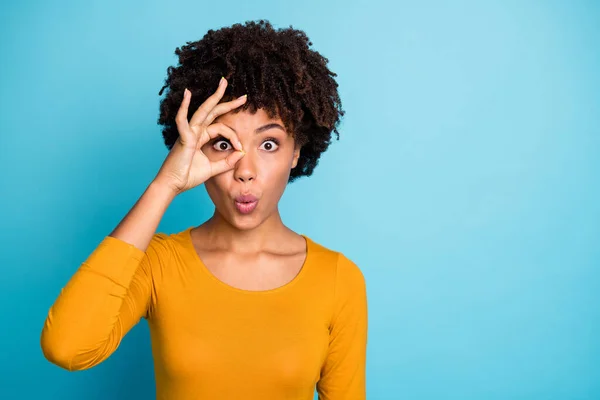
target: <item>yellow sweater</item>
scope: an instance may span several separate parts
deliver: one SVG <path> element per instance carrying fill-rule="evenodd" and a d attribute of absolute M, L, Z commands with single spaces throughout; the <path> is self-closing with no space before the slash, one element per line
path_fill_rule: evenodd
<path fill-rule="evenodd" d="M 143 317 L 148 321 L 151 336 L 157 399 L 254 400 L 313 400 L 315 386 L 321 400 L 366 400 L 367 301 L 365 279 L 360 269 L 343 254 L 324 247 L 304 235 L 308 248 L 306 260 L 298 275 L 289 283 L 276 289 L 261 291 L 242 290 L 222 282 L 203 265 L 191 242 L 190 228 L 174 234 L 156 233 L 145 252 L 117 238 L 106 236 L 65 286 L 49 311 L 42 333 L 41 343 L 45 356 L 54 363 L 69 370 L 87 369 L 99 364 L 116 350 L 125 334 Z"/>

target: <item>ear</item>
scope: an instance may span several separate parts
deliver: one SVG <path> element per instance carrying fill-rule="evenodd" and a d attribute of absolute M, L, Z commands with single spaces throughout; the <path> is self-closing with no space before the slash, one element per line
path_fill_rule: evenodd
<path fill-rule="evenodd" d="M 296 167 L 298 162 L 298 159 L 300 155 L 300 149 L 297 145 L 294 150 L 292 164 L 292 169 Z"/>

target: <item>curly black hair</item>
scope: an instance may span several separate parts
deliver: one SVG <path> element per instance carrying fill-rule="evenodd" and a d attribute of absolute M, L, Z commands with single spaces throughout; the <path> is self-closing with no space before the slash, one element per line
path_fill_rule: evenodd
<path fill-rule="evenodd" d="M 167 70 L 168 74 L 159 96 L 168 88 L 165 98 L 161 100 L 158 124 L 163 126 L 162 133 L 165 144 L 170 151 L 179 135 L 175 121 L 175 117 L 182 101 L 185 87 L 192 92 L 188 120 L 197 109 L 216 89 L 222 75 L 229 81 L 222 103 L 248 93 L 248 98 L 244 105 L 232 111 L 248 110 L 253 114 L 260 107 L 272 118 L 278 116 L 292 134 L 296 144 L 302 147 L 297 166 L 291 170 L 289 183 L 299 177 L 311 175 L 322 153 L 328 149 L 333 131 L 339 141 L 338 125 L 344 113 L 337 89 L 338 85 L 334 78 L 336 74 L 327 67 L 328 59 L 316 51 L 309 48 L 312 44 L 304 31 L 291 28 L 274 29 L 269 21 L 262 19 L 257 22 L 247 20 L 244 25 L 239 23 L 216 30 L 209 30 L 200 41 L 189 42 L 174 51 L 180 61 L 177 67 L 170 66 Z"/>

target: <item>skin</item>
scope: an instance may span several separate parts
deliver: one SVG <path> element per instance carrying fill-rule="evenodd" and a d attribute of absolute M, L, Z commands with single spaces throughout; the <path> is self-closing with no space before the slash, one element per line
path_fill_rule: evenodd
<path fill-rule="evenodd" d="M 208 193 L 215 206 L 215 211 L 212 217 L 201 225 L 192 229 L 192 242 L 202 262 L 218 279 L 234 287 L 247 290 L 267 290 L 282 286 L 292 280 L 302 267 L 306 254 L 306 243 L 303 237 L 283 224 L 278 207 L 278 203 L 287 185 L 291 169 L 297 166 L 300 149 L 279 117 L 270 118 L 264 110 L 259 109 L 253 114 L 248 111 L 230 112 L 220 115 L 215 121 L 226 125 L 236 133 L 246 154 L 230 170 L 214 176 L 204 183 Z M 219 137 L 202 146 L 202 151 L 212 162 L 226 157 L 236 150 L 227 138 Z M 250 214 L 242 214 L 235 208 L 234 199 L 238 195 L 251 193 L 260 199 L 257 206 Z M 281 127 L 272 126 L 258 133 L 254 131 L 271 124 L 276 124 Z M 268 138 L 277 138 L 278 144 Z"/>

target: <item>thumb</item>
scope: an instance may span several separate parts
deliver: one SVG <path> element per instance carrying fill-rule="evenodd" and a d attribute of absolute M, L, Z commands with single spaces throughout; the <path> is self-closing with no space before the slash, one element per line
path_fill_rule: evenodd
<path fill-rule="evenodd" d="M 213 176 L 224 172 L 233 168 L 238 161 L 247 153 L 241 150 L 240 151 L 236 151 L 231 154 L 225 158 L 218 161 L 212 163 L 212 168 Z"/>

